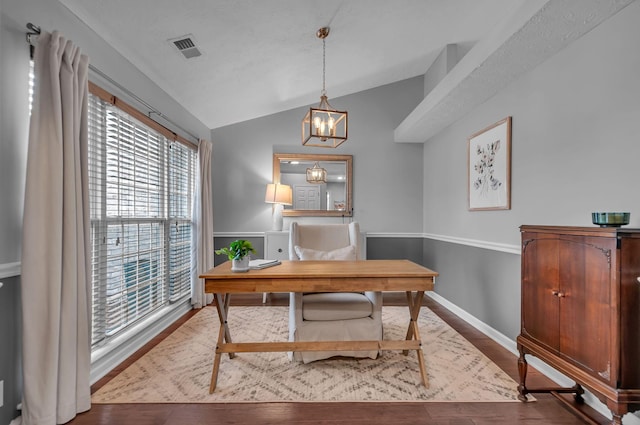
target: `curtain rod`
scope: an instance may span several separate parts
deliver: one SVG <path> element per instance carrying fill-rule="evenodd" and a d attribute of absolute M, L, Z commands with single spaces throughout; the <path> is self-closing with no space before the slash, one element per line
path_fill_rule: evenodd
<path fill-rule="evenodd" d="M 174 122 L 161 112 L 136 95 L 126 88 L 89 63 L 89 69 L 103 78 L 134 99 L 149 109 L 148 118 L 156 122 L 151 115 L 154 114 L 158 116 L 175 127 L 179 129 L 197 142 L 193 145 L 198 145 L 199 138 L 178 124 Z M 25 26 L 31 31 L 26 34 L 27 41 L 33 49 L 37 36 L 41 33 L 41 28 L 31 23 L 29 23 Z"/>

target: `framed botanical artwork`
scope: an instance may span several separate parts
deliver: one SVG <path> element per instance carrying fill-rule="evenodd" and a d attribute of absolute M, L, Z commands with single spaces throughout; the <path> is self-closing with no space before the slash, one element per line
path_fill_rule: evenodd
<path fill-rule="evenodd" d="M 473 211 L 486 210 L 510 210 L 511 147 L 511 117 L 507 117 L 488 127 L 468 137 L 468 190 L 469 210 Z"/>

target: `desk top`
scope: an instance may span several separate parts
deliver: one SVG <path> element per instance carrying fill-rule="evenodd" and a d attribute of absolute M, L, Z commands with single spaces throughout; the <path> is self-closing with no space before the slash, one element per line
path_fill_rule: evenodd
<path fill-rule="evenodd" d="M 230 293 L 245 292 L 334 292 L 432 290 L 435 278 L 438 273 L 408 260 L 362 260 L 360 261 L 284 261 L 279 265 L 259 270 L 251 270 L 247 272 L 231 272 L 231 262 L 226 262 L 200 275 L 205 281 L 205 291 L 217 293 L 226 292 Z"/>

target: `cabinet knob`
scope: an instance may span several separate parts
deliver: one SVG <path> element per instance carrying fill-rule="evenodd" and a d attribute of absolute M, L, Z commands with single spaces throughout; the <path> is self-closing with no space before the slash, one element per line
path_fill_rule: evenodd
<path fill-rule="evenodd" d="M 284 252 L 283 251 L 282 248 L 278 248 L 277 252 L 278 251 L 280 253 Z"/>
<path fill-rule="evenodd" d="M 559 290 L 554 290 L 556 289 L 552 290 L 552 295 L 557 296 L 558 296 L 559 292 Z"/>
<path fill-rule="evenodd" d="M 638 283 L 640 283 L 640 276 L 638 277 L 637 278 Z"/>

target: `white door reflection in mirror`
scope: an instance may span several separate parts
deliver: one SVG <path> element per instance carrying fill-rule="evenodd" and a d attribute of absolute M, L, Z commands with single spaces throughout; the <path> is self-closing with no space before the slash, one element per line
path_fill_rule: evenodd
<path fill-rule="evenodd" d="M 310 184 L 306 185 L 293 185 L 294 191 L 293 209 L 300 210 L 317 210 L 321 209 L 320 200 L 320 185 L 314 184 Z"/>

